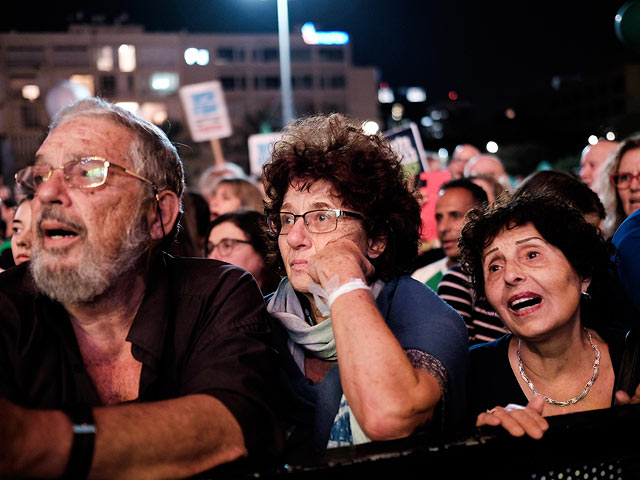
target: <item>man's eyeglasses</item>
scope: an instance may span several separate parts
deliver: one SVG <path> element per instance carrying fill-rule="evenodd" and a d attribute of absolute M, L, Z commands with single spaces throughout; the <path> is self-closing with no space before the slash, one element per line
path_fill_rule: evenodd
<path fill-rule="evenodd" d="M 224 238 L 219 243 L 215 244 L 212 242 L 208 242 L 206 246 L 207 254 L 208 256 L 216 249 L 218 249 L 218 252 L 221 257 L 226 257 L 230 255 L 236 246 L 236 245 L 240 243 L 245 244 L 250 244 L 251 242 L 243 240 L 236 239 Z"/>
<path fill-rule="evenodd" d="M 357 213 L 336 209 L 320 209 L 318 210 L 312 210 L 299 215 L 288 212 L 282 212 L 267 217 L 267 224 L 270 231 L 278 235 L 287 235 L 293 227 L 297 218 L 303 218 L 305 227 L 309 233 L 328 233 L 337 229 L 337 224 L 339 216 L 347 216 L 359 219 L 365 218 Z"/>
<path fill-rule="evenodd" d="M 610 179 L 614 186 L 619 189 L 626 189 L 630 188 L 631 183 L 633 179 L 640 180 L 640 174 L 635 174 L 628 172 L 619 172 L 611 175 Z"/>
<path fill-rule="evenodd" d="M 154 193 L 158 191 L 157 186 L 149 180 L 126 168 L 113 163 L 103 158 L 94 156 L 89 156 L 70 161 L 59 167 L 55 167 L 45 164 L 40 164 L 27 167 L 16 173 L 15 179 L 17 183 L 35 192 L 38 187 L 49 180 L 55 170 L 62 170 L 65 183 L 69 188 L 95 188 L 105 184 L 110 170 L 114 170 L 133 177 L 153 187 Z"/>

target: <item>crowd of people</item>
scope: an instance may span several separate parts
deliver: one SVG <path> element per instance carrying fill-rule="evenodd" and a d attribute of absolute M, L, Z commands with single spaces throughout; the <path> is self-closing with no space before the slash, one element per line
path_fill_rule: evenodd
<path fill-rule="evenodd" d="M 326 449 L 408 437 L 420 432 L 434 439 L 460 437 L 481 426 L 500 428 L 515 436 L 543 437 L 549 426 L 546 417 L 640 402 L 640 367 L 622 360 L 638 350 L 640 271 L 636 253 L 640 239 L 640 138 L 591 145 L 582 152 L 580 176 L 555 170 L 535 172 L 514 186 L 499 157 L 467 144 L 457 146 L 445 168 L 450 174 L 434 199 L 437 240 L 427 252 L 420 248 L 424 202 L 385 136 L 365 133 L 359 123 L 341 114 L 309 116 L 286 125 L 258 182 L 231 162 L 205 170 L 197 185 L 186 187 L 179 153 L 160 129 L 104 100 L 89 97 L 60 111 L 32 164 L 18 172 L 9 251 L 13 254 L 0 277 L 0 434 L 0 477 L 188 477 L 247 457 L 257 465 L 294 461 Z"/>

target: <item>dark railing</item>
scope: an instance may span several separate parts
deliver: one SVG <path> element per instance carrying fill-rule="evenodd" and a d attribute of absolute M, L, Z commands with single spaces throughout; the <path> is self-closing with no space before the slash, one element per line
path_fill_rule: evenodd
<path fill-rule="evenodd" d="M 435 442 L 421 435 L 401 440 L 374 443 L 328 450 L 312 457 L 287 464 L 282 462 L 259 468 L 238 464 L 217 469 L 198 478 L 246 479 L 267 478 L 311 480 L 315 479 L 330 480 L 363 478 L 416 479 L 485 479 L 580 480 L 617 480 L 640 479 L 640 404 L 547 418 L 551 426 L 542 440 L 512 437 L 499 428 L 481 428 L 453 440 Z"/>

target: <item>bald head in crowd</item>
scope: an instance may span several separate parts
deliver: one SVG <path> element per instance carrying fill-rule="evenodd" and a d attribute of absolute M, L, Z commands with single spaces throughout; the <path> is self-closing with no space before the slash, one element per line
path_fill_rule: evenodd
<path fill-rule="evenodd" d="M 601 139 L 594 145 L 587 145 L 583 150 L 581 154 L 580 167 L 580 176 L 584 183 L 588 185 L 592 190 L 598 193 L 597 188 L 598 182 L 595 182 L 602 173 L 602 168 L 605 162 L 615 151 L 619 147 L 619 142 L 615 142 Z"/>
<path fill-rule="evenodd" d="M 464 170 L 464 177 L 473 177 L 481 174 L 488 175 L 496 179 L 502 183 L 506 180 L 507 174 L 501 161 L 497 156 L 490 154 L 478 154 L 470 159 L 467 163 Z"/>
<path fill-rule="evenodd" d="M 447 165 L 447 169 L 451 172 L 451 179 L 462 178 L 465 166 L 470 159 L 476 155 L 480 154 L 480 151 L 474 146 L 470 144 L 459 144 L 455 149 L 452 156 L 451 156 Z"/>

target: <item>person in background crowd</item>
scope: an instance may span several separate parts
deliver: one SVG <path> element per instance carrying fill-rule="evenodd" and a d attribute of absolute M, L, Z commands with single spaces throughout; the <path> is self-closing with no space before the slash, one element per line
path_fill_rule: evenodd
<path fill-rule="evenodd" d="M 597 194 L 579 179 L 568 173 L 563 171 L 549 170 L 543 170 L 532 173 L 524 179 L 514 193 L 516 195 L 526 192 L 533 194 L 545 194 L 555 196 L 562 204 L 568 204 L 579 210 L 584 216 L 586 221 L 598 229 L 605 217 L 605 209 Z"/>
<path fill-rule="evenodd" d="M 414 271 L 411 276 L 436 291 L 441 280 L 446 271 L 457 263 L 458 248 L 457 244 L 460 231 L 464 223 L 464 215 L 473 207 L 487 201 L 487 196 L 483 189 L 464 177 L 444 183 L 438 194 L 435 209 L 436 226 L 438 238 L 445 255 L 446 256 Z"/>
<path fill-rule="evenodd" d="M 364 134 L 360 124 L 338 114 L 305 118 L 288 125 L 264 168 L 268 225 L 277 244 L 278 261 L 287 274 L 275 293 L 267 299 L 282 359 L 283 379 L 292 396 L 283 408 L 291 421 L 290 449 L 307 451 L 405 437 L 424 428 L 455 428 L 463 409 L 467 335 L 463 320 L 429 288 L 406 275 L 417 252 L 421 220 L 418 200 L 409 190 L 401 162 L 384 136 Z"/>
<path fill-rule="evenodd" d="M 477 173 L 469 177 L 472 182 L 478 185 L 484 189 L 486 194 L 488 198 L 488 202 L 491 203 L 501 194 L 506 191 L 504 185 L 491 175 L 487 174 L 481 174 Z"/>
<path fill-rule="evenodd" d="M 448 159 L 447 168 L 451 174 L 451 179 L 461 178 L 464 174 L 464 170 L 467 163 L 473 156 L 480 154 L 480 151 L 474 146 L 470 144 L 461 144 L 456 146 L 453 153 Z"/>
<path fill-rule="evenodd" d="M 491 176 L 501 183 L 505 189 L 509 189 L 509 177 L 500 158 L 493 154 L 483 154 L 481 153 L 471 158 L 465 166 L 463 176 L 470 178 L 482 174 Z"/>
<path fill-rule="evenodd" d="M 612 242 L 616 249 L 614 260 L 621 286 L 635 306 L 640 312 L 640 210 L 637 210 L 625 219 L 612 238 Z"/>
<path fill-rule="evenodd" d="M 0 344 L 4 345 L 0 359 L 0 423 L 0 477 L 127 478 L 185 478 L 249 455 L 255 459 L 277 454 L 282 442 L 279 422 L 274 412 L 277 372 L 262 295 L 251 275 L 238 267 L 210 260 L 174 257 L 163 252 L 174 239 L 184 185 L 183 166 L 177 152 L 162 130 L 124 109 L 97 98 L 86 98 L 60 111 L 25 174 L 17 175 L 35 192 L 31 207 L 34 227 L 31 260 L 0 274 Z"/>
<path fill-rule="evenodd" d="M 640 136 L 625 139 L 616 151 L 606 162 L 603 168 L 604 173 L 598 186 L 598 190 L 607 215 L 603 224 L 604 232 L 607 238 L 611 238 L 622 222 L 632 213 L 640 207 Z"/>
<path fill-rule="evenodd" d="M 209 199 L 210 219 L 215 220 L 218 216 L 243 207 L 261 212 L 264 208 L 264 197 L 261 189 L 257 186 L 256 182 L 248 178 L 232 177 L 223 177 L 217 182 Z"/>
<path fill-rule="evenodd" d="M 605 139 L 599 139 L 597 143 L 593 145 L 589 144 L 582 149 L 580 160 L 580 168 L 579 175 L 583 182 L 597 194 L 599 184 L 596 180 L 603 176 L 603 167 L 607 159 L 613 154 L 620 144 L 619 142 L 609 141 Z"/>
<path fill-rule="evenodd" d="M 637 386 L 615 384 L 626 336 L 610 328 L 609 315 L 617 314 L 609 294 L 610 248 L 594 226 L 586 222 L 581 212 L 549 195 L 523 193 L 511 198 L 505 194 L 487 208 L 471 211 L 461 236 L 461 263 L 470 274 L 476 292 L 486 297 L 511 333 L 495 341 L 470 347 L 468 419 L 477 426 L 501 426 L 514 435 L 541 438 L 549 423 L 542 417 L 610 407 L 614 400 L 614 392 L 620 389 L 633 392 Z"/>
<path fill-rule="evenodd" d="M 242 267 L 253 275 L 265 295 L 275 291 L 280 279 L 276 272 L 269 254 L 270 250 L 264 213 L 242 208 L 225 214 L 216 218 L 209 226 L 205 255 L 209 258 L 224 261 Z"/>
<path fill-rule="evenodd" d="M 475 294 L 471 288 L 469 276 L 464 273 L 458 261 L 458 239 L 464 223 L 464 216 L 469 210 L 485 205 L 488 201 L 486 193 L 477 185 L 465 177 L 447 183 L 443 186 L 441 198 L 442 202 L 436 210 L 440 214 L 438 226 L 443 235 L 443 240 L 449 260 L 453 264 L 447 269 L 437 286 L 437 294 L 456 310 L 462 317 L 466 324 L 470 343 L 474 344 L 493 340 L 505 334 L 506 330 L 497 315 L 489 305 L 478 301 Z"/>
<path fill-rule="evenodd" d="M 11 249 L 14 261 L 16 265 L 29 261 L 31 257 L 32 231 L 31 198 L 27 197 L 22 200 L 16 210 L 12 223 Z"/>
<path fill-rule="evenodd" d="M 183 208 L 184 212 L 180 220 L 180 229 L 173 244 L 169 248 L 168 253 L 176 256 L 191 257 L 201 257 L 205 247 L 210 220 L 210 214 L 209 207 L 203 196 L 196 192 L 190 191 L 185 191 L 183 198 Z"/>

